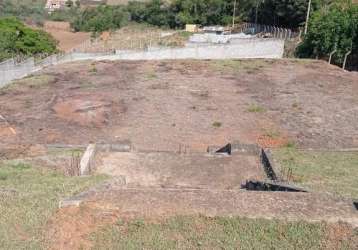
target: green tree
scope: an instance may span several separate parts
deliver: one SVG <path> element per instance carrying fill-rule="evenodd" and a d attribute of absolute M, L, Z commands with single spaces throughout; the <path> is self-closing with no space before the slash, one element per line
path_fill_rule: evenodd
<path fill-rule="evenodd" d="M 8 18 L 0 18 L 0 60 L 1 60 L 17 55 L 22 55 L 26 56 L 50 54 L 57 52 L 56 47 L 57 43 L 50 35 L 43 31 L 39 30 L 34 30 L 26 26 L 20 21 L 12 16 Z"/>
<path fill-rule="evenodd" d="M 350 3 L 350 1 L 340 1 L 329 6 L 329 8 L 325 8 L 315 12 L 310 19 L 308 32 L 303 41 L 297 49 L 296 54 L 301 57 L 321 57 L 328 56 L 335 48 L 337 51 L 335 57 L 340 64 L 343 60 L 346 52 L 352 49 L 353 53 L 357 53 L 358 48 L 358 6 Z"/>
<path fill-rule="evenodd" d="M 71 0 L 67 0 L 66 3 L 65 3 L 68 8 L 72 8 L 74 6 L 74 2 Z"/>
<path fill-rule="evenodd" d="M 121 27 L 127 23 L 129 19 L 129 14 L 126 9 L 120 6 L 111 6 L 101 5 L 95 8 L 87 8 L 79 12 L 75 17 L 71 24 L 75 31 L 100 32 L 108 30 L 116 29 Z"/>

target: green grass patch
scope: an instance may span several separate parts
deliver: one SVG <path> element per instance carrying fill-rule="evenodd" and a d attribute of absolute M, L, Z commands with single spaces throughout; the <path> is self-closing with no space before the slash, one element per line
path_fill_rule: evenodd
<path fill-rule="evenodd" d="M 247 110 L 247 111 L 253 113 L 261 113 L 265 112 L 265 109 L 262 107 L 258 105 L 252 104 L 254 105 L 250 105 Z"/>
<path fill-rule="evenodd" d="M 67 177 L 57 172 L 47 169 L 36 167 L 22 163 L 9 162 L 5 163 L 0 163 L 0 249 L 41 249 L 45 247 L 44 230 L 48 220 L 58 207 L 60 199 L 70 196 L 104 180 L 106 176 L 76 177 Z"/>
<path fill-rule="evenodd" d="M 220 128 L 222 125 L 222 123 L 217 121 L 213 122 L 212 126 L 216 128 Z"/>
<path fill-rule="evenodd" d="M 89 73 L 96 74 L 98 71 L 96 67 L 96 63 L 92 63 L 91 62 L 90 67 L 88 71 Z"/>
<path fill-rule="evenodd" d="M 218 60 L 212 61 L 211 65 L 213 66 L 215 70 L 218 70 L 223 72 L 230 71 L 234 71 L 234 73 L 242 72 L 249 73 L 249 74 L 257 72 L 262 69 L 266 66 L 270 64 L 270 62 L 262 59 L 249 59 L 245 60 Z"/>
<path fill-rule="evenodd" d="M 46 152 L 50 155 L 57 156 L 68 156 L 77 155 L 81 155 L 83 154 L 85 150 L 84 149 L 74 148 L 51 148 Z"/>
<path fill-rule="evenodd" d="M 216 217 L 217 218 L 210 218 L 199 216 L 179 216 L 156 223 L 137 220 L 126 222 L 119 220 L 116 224 L 106 227 L 90 236 L 95 249 L 192 249 L 299 249 L 324 249 L 327 242 L 327 228 L 326 224 L 318 223 L 314 224 L 303 222 L 281 222 L 272 220 Z M 351 242 L 343 241 L 338 244 L 350 247 Z"/>
<path fill-rule="evenodd" d="M 189 39 L 190 36 L 192 36 L 192 33 L 187 31 L 181 31 L 177 32 L 178 36 L 183 37 L 181 38 Z"/>
<path fill-rule="evenodd" d="M 319 192 L 327 192 L 346 197 L 358 198 L 358 152 L 331 152 L 305 151 L 297 150 L 294 146 L 277 149 L 273 151 L 275 159 L 279 162 L 283 171 L 291 169 L 295 180 L 304 186 Z"/>
<path fill-rule="evenodd" d="M 155 72 L 151 72 L 146 75 L 146 79 L 151 80 L 159 78 L 158 77 L 156 73 Z"/>

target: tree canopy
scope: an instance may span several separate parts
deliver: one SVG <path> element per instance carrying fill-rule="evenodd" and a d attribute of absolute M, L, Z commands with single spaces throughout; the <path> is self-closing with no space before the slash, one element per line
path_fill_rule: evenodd
<path fill-rule="evenodd" d="M 341 1 L 332 4 L 328 7 L 315 12 L 310 19 L 308 32 L 304 39 L 303 43 L 301 43 L 297 50 L 297 55 L 301 57 L 321 57 L 328 56 L 333 50 L 337 50 L 335 57 L 340 64 L 343 60 L 345 55 L 348 51 L 352 50 L 353 53 L 357 53 L 358 47 L 358 6 L 353 4 L 349 1 Z"/>
<path fill-rule="evenodd" d="M 0 61 L 15 55 L 19 55 L 30 56 L 40 54 L 51 54 L 57 52 L 56 46 L 56 42 L 50 35 L 43 31 L 39 30 L 35 30 L 25 26 L 22 22 L 17 19 L 13 17 L 8 17 L 6 18 L 0 18 Z"/>
<path fill-rule="evenodd" d="M 96 8 L 88 8 L 81 10 L 72 23 L 72 27 L 73 27 L 75 31 L 80 31 L 99 32 L 107 30 L 116 29 L 121 27 L 126 24 L 129 20 L 129 13 L 123 7 L 119 6 L 113 6 L 101 5 Z"/>

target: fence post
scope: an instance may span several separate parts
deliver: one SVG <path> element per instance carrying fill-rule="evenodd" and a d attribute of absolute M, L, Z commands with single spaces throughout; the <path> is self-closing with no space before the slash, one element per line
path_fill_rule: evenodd
<path fill-rule="evenodd" d="M 342 66 L 343 70 L 345 70 L 347 58 L 351 53 L 351 50 L 349 51 L 345 54 L 344 61 Z"/>
<path fill-rule="evenodd" d="M 331 64 L 331 60 L 333 55 L 336 53 L 336 49 L 335 49 L 330 53 L 329 58 L 329 59 L 328 63 Z"/>

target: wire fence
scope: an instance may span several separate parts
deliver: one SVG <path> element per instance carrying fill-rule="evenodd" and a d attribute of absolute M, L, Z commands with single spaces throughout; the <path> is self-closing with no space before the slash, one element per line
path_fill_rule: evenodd
<path fill-rule="evenodd" d="M 77 46 L 70 51 L 73 52 L 91 53 L 95 52 L 110 52 L 116 50 L 143 50 L 154 47 L 167 47 L 178 46 L 180 47 L 184 45 L 180 38 L 171 37 L 174 34 L 178 32 L 160 32 L 152 31 L 144 32 L 142 31 L 141 35 L 134 38 L 122 37 L 120 35 L 116 34 L 111 35 L 109 39 L 104 39 L 101 37 L 96 38 L 92 38 Z"/>
<path fill-rule="evenodd" d="M 52 55 L 45 58 L 35 58 L 33 57 L 27 58 L 20 62 L 14 59 L 10 59 L 0 63 L 0 88 L 8 84 L 13 80 L 22 78 L 28 75 L 44 68 L 45 67 L 61 63 L 74 61 L 78 60 L 82 60 L 91 59 L 103 56 L 111 55 L 115 54 L 115 50 L 110 52 L 100 53 L 78 53 L 56 54 Z"/>
<path fill-rule="evenodd" d="M 244 33 L 255 34 L 262 36 L 272 37 L 274 38 L 283 39 L 285 40 L 295 38 L 300 36 L 300 32 L 296 32 L 290 29 L 275 26 L 259 24 L 251 23 L 244 23 L 239 26 L 239 30 Z"/>

